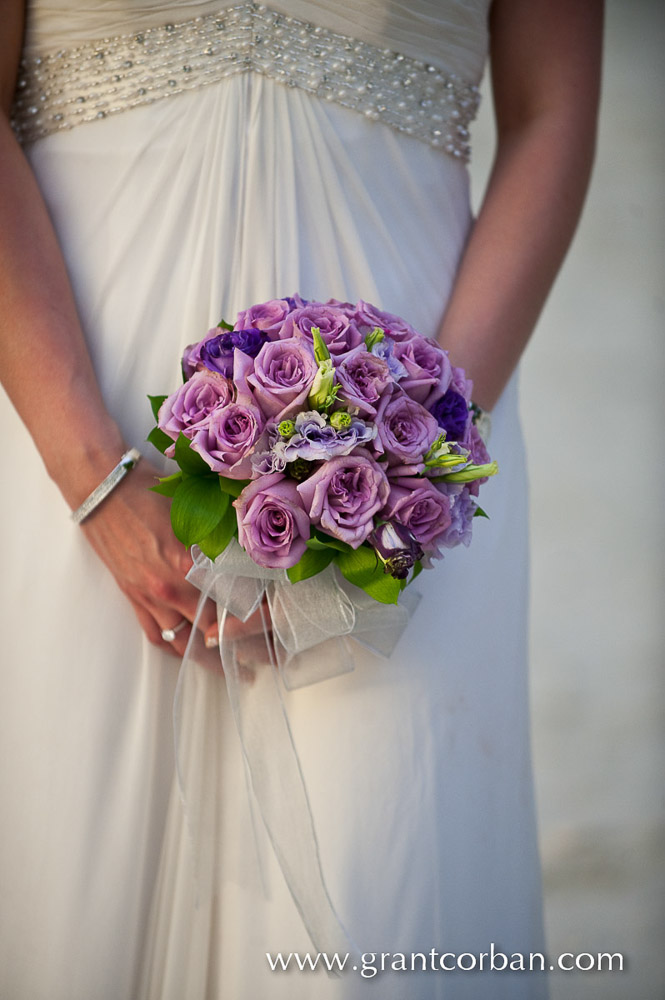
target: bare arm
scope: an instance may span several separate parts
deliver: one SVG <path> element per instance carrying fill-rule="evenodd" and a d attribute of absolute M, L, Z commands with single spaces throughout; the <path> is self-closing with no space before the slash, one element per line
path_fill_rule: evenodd
<path fill-rule="evenodd" d="M 92 367 L 59 246 L 33 174 L 9 127 L 8 118 L 21 43 L 23 8 L 16 0 L 0 0 L 0 101 L 0 353 L 3 385 L 31 434 L 48 470 L 70 507 L 75 508 L 114 467 L 126 446 L 118 427 L 104 404 Z M 131 603 L 149 639 L 167 649 L 182 653 L 189 632 L 185 628 L 170 647 L 161 641 L 160 630 L 174 625 L 183 618 L 194 619 L 198 592 L 183 579 L 192 559 L 171 533 L 167 503 L 148 490 L 157 472 L 144 459 L 81 527 Z M 40 379 L 40 393 L 34 393 L 34 367 L 29 360 L 36 357 L 47 376 Z"/>
<path fill-rule="evenodd" d="M 594 152 L 600 77 L 603 0 L 494 0 L 490 15 L 492 79 L 497 127 L 497 152 L 482 207 L 468 243 L 438 338 L 456 364 L 464 366 L 474 381 L 474 400 L 491 410 L 514 369 L 530 335 L 574 233 L 588 184 Z"/>

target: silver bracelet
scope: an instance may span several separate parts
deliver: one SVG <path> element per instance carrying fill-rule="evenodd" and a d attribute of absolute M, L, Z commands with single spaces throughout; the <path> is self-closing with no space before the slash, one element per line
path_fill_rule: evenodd
<path fill-rule="evenodd" d="M 138 449 L 132 448 L 123 454 L 119 462 L 109 474 L 93 491 L 83 502 L 80 507 L 71 513 L 71 517 L 74 522 L 79 524 L 91 514 L 113 490 L 125 476 L 138 462 L 142 456 Z"/>

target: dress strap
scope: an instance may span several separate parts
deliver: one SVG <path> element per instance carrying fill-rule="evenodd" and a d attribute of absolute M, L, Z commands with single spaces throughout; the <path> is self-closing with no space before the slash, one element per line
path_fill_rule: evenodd
<path fill-rule="evenodd" d="M 479 101 L 478 87 L 429 64 L 277 12 L 262 4 L 244 2 L 180 23 L 169 23 L 137 33 L 92 41 L 71 49 L 27 57 L 22 61 L 13 110 L 13 129 L 25 144 L 55 132 L 213 83 L 230 76 L 251 71 L 351 109 L 416 138 L 465 162 L 470 155 L 468 126 L 475 116 Z"/>

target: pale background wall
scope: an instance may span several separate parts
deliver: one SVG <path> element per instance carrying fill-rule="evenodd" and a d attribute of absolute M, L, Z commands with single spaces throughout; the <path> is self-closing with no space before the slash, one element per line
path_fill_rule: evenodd
<path fill-rule="evenodd" d="M 665 996 L 665 753 L 663 639 L 664 363 L 662 337 L 665 308 L 664 242 L 665 131 L 663 126 L 665 10 L 662 0 L 608 0 L 604 86 L 597 164 L 579 232 L 522 365 L 521 395 L 530 466 L 532 522 L 532 699 L 534 755 L 546 897 L 548 953 L 622 951 L 626 957 L 625 973 L 562 973 L 551 978 L 552 1000 L 662 1000 Z M 479 193 L 490 160 L 493 125 L 487 96 L 474 133 L 473 189 Z"/>

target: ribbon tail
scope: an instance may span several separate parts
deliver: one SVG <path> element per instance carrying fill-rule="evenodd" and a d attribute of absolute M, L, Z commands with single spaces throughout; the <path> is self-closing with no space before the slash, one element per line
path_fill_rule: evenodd
<path fill-rule="evenodd" d="M 238 641 L 230 640 L 226 626 L 227 612 L 222 606 L 218 608 L 220 651 L 230 702 L 250 777 L 252 788 L 272 846 L 298 911 L 317 952 L 358 954 L 335 911 L 324 878 L 310 804 L 280 689 L 270 633 L 270 623 L 266 608 L 262 604 L 263 635 Z"/>

